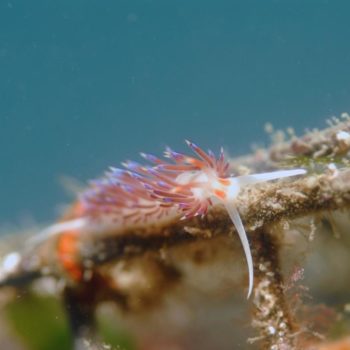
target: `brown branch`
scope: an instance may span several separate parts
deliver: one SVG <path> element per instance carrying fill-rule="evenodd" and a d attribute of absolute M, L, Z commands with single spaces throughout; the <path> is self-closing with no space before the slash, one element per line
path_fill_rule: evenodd
<path fill-rule="evenodd" d="M 274 161 L 282 161 L 291 155 L 298 157 L 299 156 L 304 156 L 316 159 L 325 156 L 345 156 L 350 149 L 350 118 L 348 114 L 344 113 L 341 117 L 345 121 L 341 122 L 336 117 L 329 121 L 330 127 L 322 130 L 315 130 L 306 133 L 301 137 L 292 136 L 292 139 L 287 142 L 281 143 L 277 143 L 270 148 L 269 153 L 270 159 Z"/>
<path fill-rule="evenodd" d="M 267 183 L 262 186 L 246 189 L 241 194 L 239 198 L 239 208 L 247 231 L 255 235 L 260 229 L 269 224 L 277 222 L 282 219 L 289 220 L 319 212 L 350 207 L 350 170 L 342 170 L 337 176 L 327 175 L 310 175 L 294 182 L 282 181 L 275 183 Z M 110 247 L 111 255 L 106 255 L 97 261 L 101 263 L 107 260 L 124 257 L 128 255 L 137 255 L 149 250 L 156 250 L 164 246 L 169 247 L 198 239 L 205 239 L 234 232 L 234 228 L 224 208 L 216 205 L 204 218 L 196 218 L 185 221 L 175 220 L 156 225 L 147 225 L 135 228 L 91 236 L 86 238 L 81 245 L 82 256 L 90 259 L 98 255 L 101 250 L 107 252 L 106 247 Z"/>
<path fill-rule="evenodd" d="M 283 288 L 283 283 L 278 256 L 279 248 L 276 238 L 270 234 L 265 232 L 260 232 L 254 236 L 254 257 L 256 282 L 254 290 L 253 303 L 254 306 L 253 313 L 252 325 L 258 332 L 260 336 L 249 341 L 259 340 L 262 346 L 261 349 L 276 350 L 288 350 L 295 349 L 295 338 L 291 336 L 297 329 L 296 323 L 292 318 L 285 296 Z"/>

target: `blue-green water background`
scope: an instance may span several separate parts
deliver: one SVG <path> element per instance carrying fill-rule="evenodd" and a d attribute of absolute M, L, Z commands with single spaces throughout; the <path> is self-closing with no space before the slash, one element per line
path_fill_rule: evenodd
<path fill-rule="evenodd" d="M 62 175 L 68 175 L 83 181 L 101 174 L 110 165 L 118 165 L 123 159 L 138 159 L 138 151 L 160 153 L 165 144 L 184 151 L 183 139 L 188 138 L 207 148 L 217 149 L 222 145 L 233 155 L 248 152 L 252 143 L 262 144 L 268 140 L 263 130 L 264 122 L 271 121 L 278 128 L 293 126 L 299 132 L 308 127 L 322 127 L 326 118 L 350 109 L 350 1 L 274 1 L 264 0 L 248 1 L 165 0 L 123 1 L 60 0 L 0 1 L 0 222 L 19 222 L 28 214 L 40 222 L 55 219 L 57 205 L 69 201 L 57 179 Z"/>

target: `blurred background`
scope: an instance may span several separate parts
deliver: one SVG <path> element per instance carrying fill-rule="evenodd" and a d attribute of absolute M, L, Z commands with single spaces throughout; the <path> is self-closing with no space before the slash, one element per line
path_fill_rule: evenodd
<path fill-rule="evenodd" d="M 166 144 L 184 151 L 184 139 L 189 138 L 205 148 L 216 150 L 223 145 L 232 157 L 249 152 L 252 144 L 267 145 L 268 138 L 264 132 L 264 124 L 269 120 L 277 129 L 293 126 L 299 134 L 306 128 L 324 127 L 326 118 L 350 110 L 350 2 L 317 0 L 301 1 L 221 0 L 217 1 L 111 0 L 98 1 L 86 0 L 53 0 L 21 1 L 0 1 L 0 223 L 19 223 L 29 216 L 38 222 L 50 222 L 57 214 L 57 205 L 70 201 L 59 180 L 63 174 L 83 182 L 99 175 L 111 165 L 116 166 L 125 159 L 139 160 L 138 152 L 143 151 L 160 154 Z"/>

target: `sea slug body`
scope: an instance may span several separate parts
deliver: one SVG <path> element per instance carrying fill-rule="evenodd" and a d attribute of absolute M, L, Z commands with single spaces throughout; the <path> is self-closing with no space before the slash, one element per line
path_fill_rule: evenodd
<path fill-rule="evenodd" d="M 122 227 L 128 225 L 135 225 L 157 220 L 173 215 L 180 215 L 180 219 L 188 219 L 198 215 L 203 216 L 207 213 L 209 207 L 218 202 L 224 205 L 239 235 L 244 251 L 248 267 L 249 282 L 248 291 L 248 299 L 251 294 L 253 287 L 253 261 L 248 239 L 236 205 L 236 199 L 242 187 L 266 181 L 287 177 L 305 174 L 305 169 L 294 169 L 239 176 L 232 176 L 229 172 L 229 164 L 225 158 L 222 148 L 217 158 L 212 151 L 206 152 L 190 141 L 185 141 L 197 157 L 189 156 L 167 148 L 164 154 L 165 159 L 161 159 L 149 154 L 141 153 L 142 157 L 152 165 L 145 166 L 133 161 L 122 163 L 125 169 L 111 168 L 103 178 L 91 181 L 89 188 L 81 194 L 78 200 L 79 214 L 71 220 L 51 226 L 44 231 L 45 235 L 60 233 L 63 229 L 81 232 L 98 228 L 106 223 Z"/>

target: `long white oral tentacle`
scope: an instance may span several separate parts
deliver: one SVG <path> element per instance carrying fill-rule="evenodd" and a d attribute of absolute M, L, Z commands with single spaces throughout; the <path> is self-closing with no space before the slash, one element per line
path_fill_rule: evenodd
<path fill-rule="evenodd" d="M 238 181 L 240 185 L 248 185 L 255 184 L 261 182 L 269 181 L 286 177 L 296 176 L 298 175 L 302 175 L 306 173 L 306 170 L 302 169 L 292 169 L 290 170 L 283 170 L 264 173 L 247 175 L 239 176 L 236 178 Z"/>
<path fill-rule="evenodd" d="M 249 283 L 247 299 L 250 297 L 253 287 L 254 274 L 253 269 L 253 263 L 252 256 L 247 235 L 245 230 L 241 219 L 237 209 L 233 203 L 229 202 L 224 204 L 234 225 L 237 231 L 241 241 L 244 251 L 248 267 Z"/>

